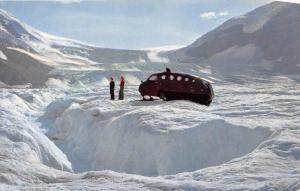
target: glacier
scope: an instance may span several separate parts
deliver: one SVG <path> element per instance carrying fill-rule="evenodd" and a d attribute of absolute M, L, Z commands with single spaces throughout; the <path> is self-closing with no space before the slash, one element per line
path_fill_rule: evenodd
<path fill-rule="evenodd" d="M 21 187 L 28 189 L 56 189 L 69 190 L 83 188 L 88 190 L 95 186 L 107 189 L 125 190 L 130 189 L 162 189 L 203 189 L 230 190 L 241 189 L 246 190 L 297 189 L 300 176 L 299 162 L 300 158 L 299 107 L 300 85 L 291 80 L 285 79 L 283 83 L 278 83 L 278 77 L 269 82 L 253 82 L 246 85 L 228 82 L 215 84 L 215 91 L 219 93 L 211 107 L 198 105 L 188 101 L 154 102 L 141 102 L 135 86 L 127 86 L 126 91 L 127 100 L 123 101 L 109 101 L 108 88 L 90 88 L 87 92 L 86 88 L 70 89 L 52 88 L 32 90 L 2 89 L 0 107 L 1 119 L 1 148 L 2 152 L 1 179 L 3 189 L 17 189 Z"/>

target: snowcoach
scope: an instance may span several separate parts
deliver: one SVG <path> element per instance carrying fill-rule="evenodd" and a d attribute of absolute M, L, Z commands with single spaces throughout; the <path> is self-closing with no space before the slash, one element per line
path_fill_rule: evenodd
<path fill-rule="evenodd" d="M 202 104 L 209 105 L 214 97 L 214 93 L 210 81 L 203 78 L 198 77 L 186 74 L 176 73 L 165 72 L 161 73 L 152 74 L 146 81 L 141 83 L 139 87 L 139 91 L 142 96 L 144 101 L 146 97 L 150 98 L 147 100 L 153 100 L 152 96 L 158 97 L 163 100 L 167 101 L 172 100 L 188 100 Z"/>

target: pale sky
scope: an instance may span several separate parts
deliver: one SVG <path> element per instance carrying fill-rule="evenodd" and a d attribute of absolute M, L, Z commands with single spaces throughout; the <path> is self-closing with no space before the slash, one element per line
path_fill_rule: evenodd
<path fill-rule="evenodd" d="M 34 1 L 0 1 L 0 8 L 10 12 L 22 21 L 41 31 L 56 35 L 74 39 L 91 44 L 103 47 L 133 49 L 147 48 L 160 46 L 175 45 L 186 45 L 191 43 L 202 35 L 216 27 L 231 18 L 245 13 L 257 7 L 270 2 L 269 0 L 96 0 L 92 1 L 80 0 L 35 1 Z M 292 0 L 292 2 L 300 3 L 300 0 Z"/>

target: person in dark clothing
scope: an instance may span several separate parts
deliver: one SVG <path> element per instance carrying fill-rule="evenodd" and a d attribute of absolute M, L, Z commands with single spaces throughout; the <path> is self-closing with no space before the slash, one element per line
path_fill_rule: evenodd
<path fill-rule="evenodd" d="M 171 71 L 167 66 L 166 71 L 167 73 L 171 73 Z"/>
<path fill-rule="evenodd" d="M 125 80 L 123 76 L 121 76 L 120 85 L 119 96 L 119 100 L 123 100 L 124 98 L 124 92 Z"/>
<path fill-rule="evenodd" d="M 113 77 L 111 77 L 110 80 L 110 94 L 111 100 L 114 100 L 115 98 L 114 93 L 115 83 Z"/>

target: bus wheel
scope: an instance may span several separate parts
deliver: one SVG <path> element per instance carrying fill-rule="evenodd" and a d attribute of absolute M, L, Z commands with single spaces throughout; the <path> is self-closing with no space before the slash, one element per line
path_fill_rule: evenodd
<path fill-rule="evenodd" d="M 160 93 L 159 91 L 159 98 L 165 101 L 168 100 L 166 98 L 166 94 L 165 93 L 161 91 Z"/>
<path fill-rule="evenodd" d="M 145 95 L 143 97 L 144 102 L 145 101 L 153 101 L 153 98 L 151 96 Z"/>

